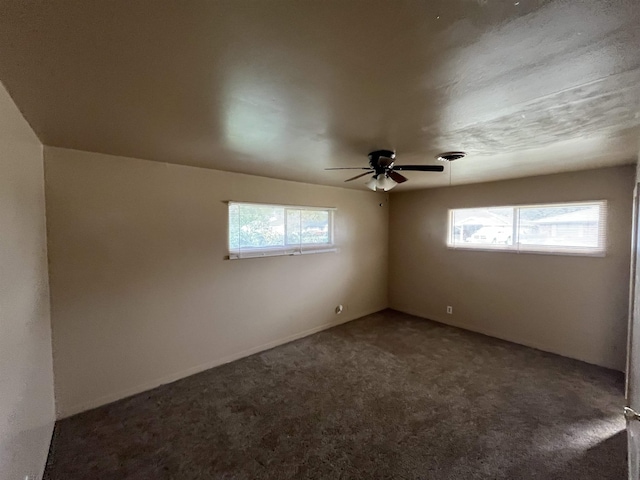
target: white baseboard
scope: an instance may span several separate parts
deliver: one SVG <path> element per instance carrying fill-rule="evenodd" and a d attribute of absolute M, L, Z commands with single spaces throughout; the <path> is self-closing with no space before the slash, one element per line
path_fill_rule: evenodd
<path fill-rule="evenodd" d="M 192 375 L 272 348 L 360 318 L 387 309 L 385 308 L 361 313 L 351 317 L 347 317 L 327 323 L 248 349 L 192 367 L 188 369 L 155 379 L 125 390 L 76 404 L 66 408 L 60 408 L 57 412 L 57 419 L 62 419 L 125 398 Z"/>

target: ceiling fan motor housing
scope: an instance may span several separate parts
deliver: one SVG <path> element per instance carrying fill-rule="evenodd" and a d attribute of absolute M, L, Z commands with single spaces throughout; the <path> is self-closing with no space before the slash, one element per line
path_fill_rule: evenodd
<path fill-rule="evenodd" d="M 377 150 L 368 154 L 370 166 L 376 171 L 376 174 L 384 173 L 389 167 L 393 162 L 395 158 L 395 152 L 390 150 Z M 380 162 L 381 158 L 385 158 L 390 160 L 387 162 Z"/>

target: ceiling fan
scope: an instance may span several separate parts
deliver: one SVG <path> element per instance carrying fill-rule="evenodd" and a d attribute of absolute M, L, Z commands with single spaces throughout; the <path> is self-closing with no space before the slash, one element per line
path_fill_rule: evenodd
<path fill-rule="evenodd" d="M 367 170 L 366 172 L 348 179 L 344 182 L 349 182 L 370 174 L 373 174 L 372 178 L 364 184 L 373 191 L 380 190 L 389 191 L 398 184 L 406 182 L 408 179 L 397 171 L 419 171 L 440 172 L 444 172 L 444 166 L 440 165 L 395 165 L 395 152 L 390 150 L 377 150 L 368 154 L 370 167 L 346 167 L 328 168 L 324 170 L 347 170 L 345 169 Z"/>

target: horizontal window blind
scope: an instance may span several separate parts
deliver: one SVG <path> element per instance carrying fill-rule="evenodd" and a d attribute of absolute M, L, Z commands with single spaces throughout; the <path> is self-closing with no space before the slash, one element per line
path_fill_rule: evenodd
<path fill-rule="evenodd" d="M 592 255 L 603 255 L 606 251 L 606 229 L 607 207 L 606 201 L 593 201 L 553 204 L 527 205 L 450 210 L 448 246 L 453 248 L 559 254 Z"/>

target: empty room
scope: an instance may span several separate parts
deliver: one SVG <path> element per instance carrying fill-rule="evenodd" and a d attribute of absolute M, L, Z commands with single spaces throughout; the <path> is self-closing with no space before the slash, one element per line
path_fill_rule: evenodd
<path fill-rule="evenodd" d="M 640 480 L 640 287 L 636 268 L 640 131 L 640 2 L 633 0 L 346 0 L 96 0 L 0 0 L 0 480 L 239 479 L 521 479 Z"/>

